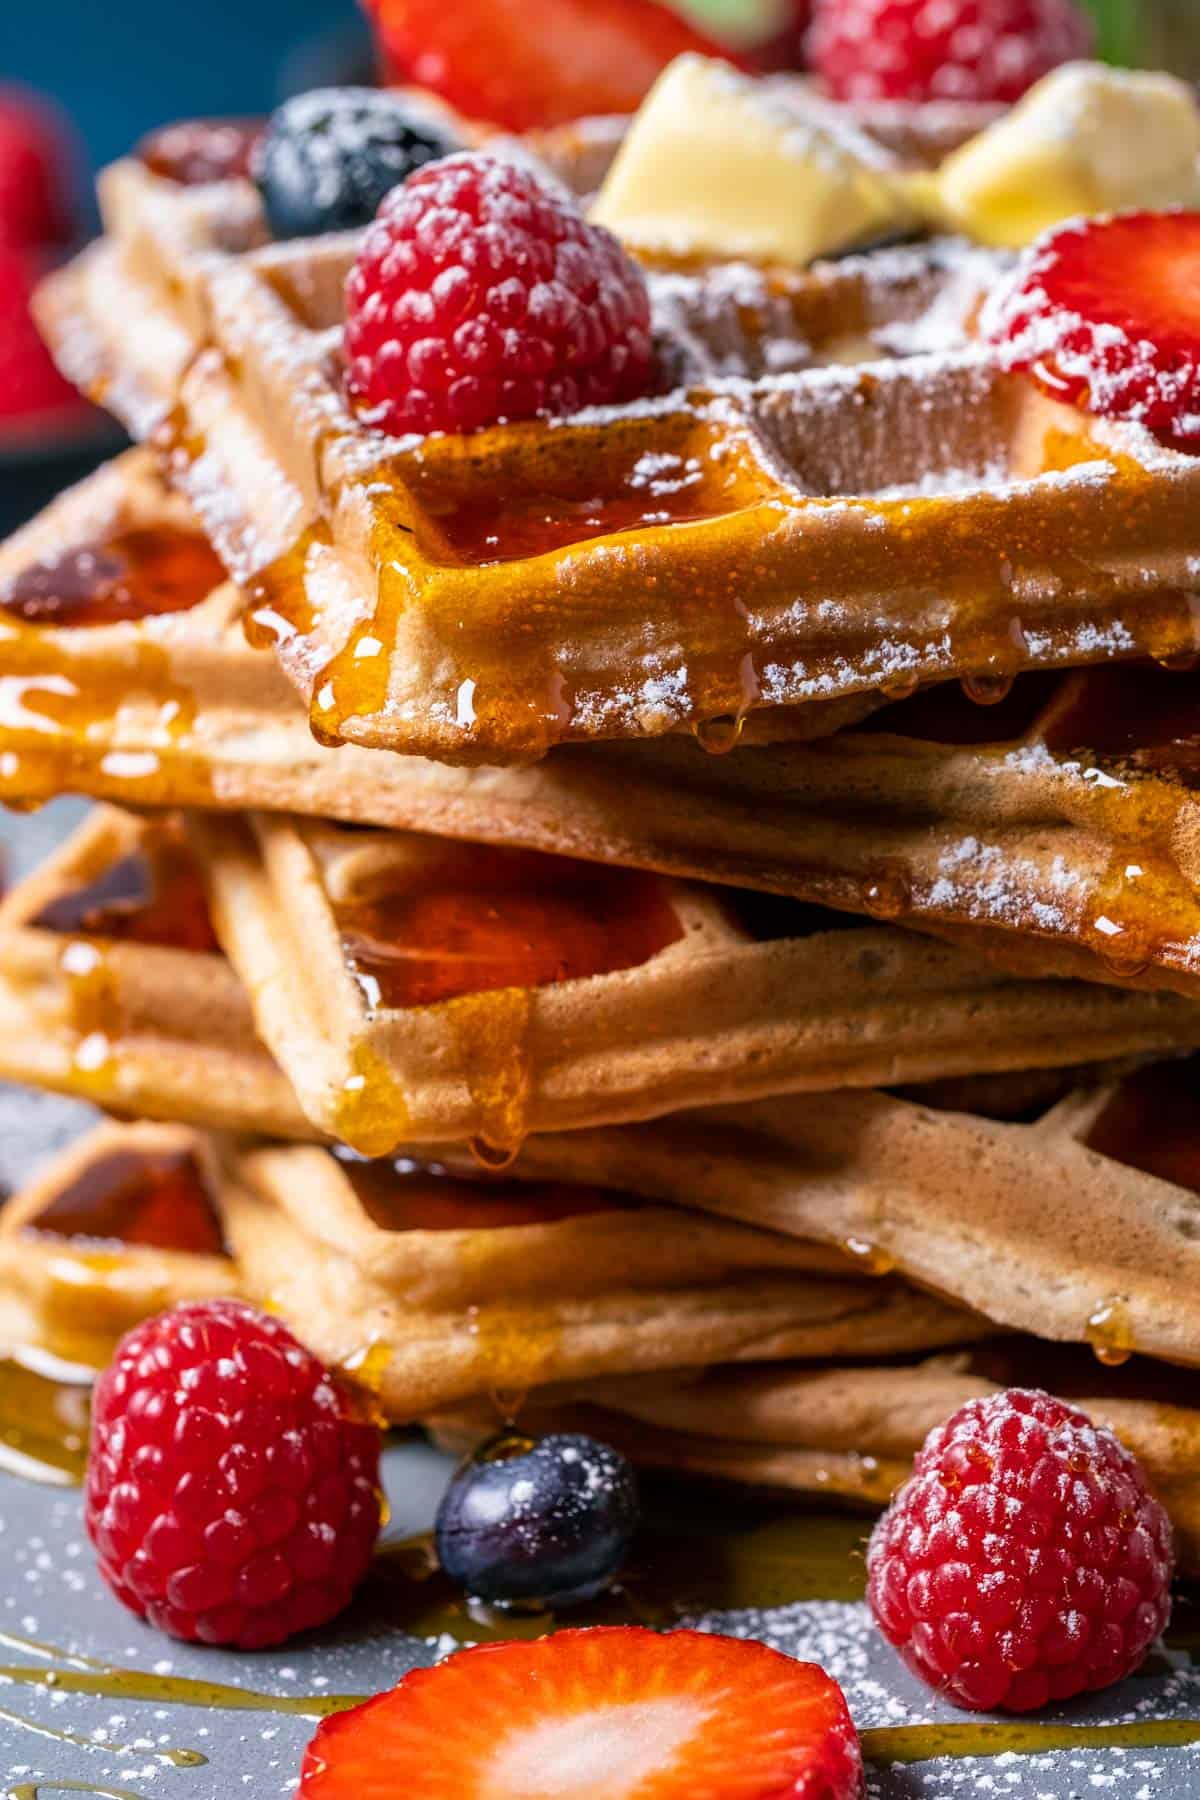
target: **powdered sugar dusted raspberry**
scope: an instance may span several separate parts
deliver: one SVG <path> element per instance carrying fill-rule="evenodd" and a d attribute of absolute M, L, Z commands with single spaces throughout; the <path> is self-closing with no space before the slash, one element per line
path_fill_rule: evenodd
<path fill-rule="evenodd" d="M 810 61 L 837 99 L 950 100 L 1013 102 L 1054 66 L 1090 53 L 1093 33 L 1086 16 L 1072 0 L 818 0 L 808 42 Z"/>
<path fill-rule="evenodd" d="M 571 413 L 583 406 L 628 401 L 645 392 L 651 380 L 650 304 L 644 277 L 611 234 L 587 222 L 565 194 L 524 165 L 464 153 L 422 169 L 388 197 L 367 235 L 348 283 L 345 340 L 348 389 L 362 417 L 394 433 L 434 431 L 469 432 L 489 423 Z"/>
<path fill-rule="evenodd" d="M 282 1324 L 237 1301 L 216 1301 L 179 1306 L 128 1333 L 96 1387 L 84 1517 L 108 1586 L 133 1612 L 180 1638 L 252 1649 L 274 1644 L 332 1618 L 345 1606 L 369 1563 L 380 1521 L 378 1428 L 358 1417 L 352 1398 Z"/>
<path fill-rule="evenodd" d="M 1183 447 L 1200 449 L 1200 212 L 1165 212 L 1076 221 L 1047 234 L 1026 255 L 1009 284 L 994 293 L 983 312 L 981 328 L 1008 367 L 1028 371 L 1052 394 L 1103 416 L 1139 422 Z"/>
<path fill-rule="evenodd" d="M 1113 1435 L 1070 1406 L 1036 1390 L 1011 1389 L 966 1405 L 929 1435 L 905 1484 L 874 1531 L 868 1552 L 868 1598 L 880 1628 L 912 1670 L 961 1706 L 1025 1711 L 1107 1686 L 1134 1672 L 1169 1619 L 1173 1557 L 1170 1523 L 1134 1456 Z"/>

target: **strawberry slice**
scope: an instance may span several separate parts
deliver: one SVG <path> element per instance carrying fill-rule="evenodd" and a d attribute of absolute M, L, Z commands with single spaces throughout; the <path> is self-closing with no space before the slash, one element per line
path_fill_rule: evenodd
<path fill-rule="evenodd" d="M 583 116 L 634 112 L 662 69 L 679 54 L 693 50 L 711 56 L 727 55 L 715 41 L 654 0 L 366 0 L 373 13 L 389 79 L 430 88 L 466 116 L 519 132 L 564 123 Z"/>
<path fill-rule="evenodd" d="M 562 1631 L 537 1641 L 479 1646 L 407 1676 L 395 1689 L 321 1724 L 305 1755 L 297 1800 L 517 1800 L 858 1800 L 864 1789 L 860 1747 L 840 1688 L 818 1666 L 797 1662 L 755 1642 L 683 1630 L 662 1635 L 642 1628 L 610 1627 Z"/>
<path fill-rule="evenodd" d="M 1200 452 L 1200 212 L 1133 213 L 1070 223 L 1047 234 L 1027 253 L 1008 286 L 992 297 L 983 313 L 982 330 L 1008 367 L 1029 372 L 1047 392 L 1099 416 L 1140 422 L 1178 447 Z"/>

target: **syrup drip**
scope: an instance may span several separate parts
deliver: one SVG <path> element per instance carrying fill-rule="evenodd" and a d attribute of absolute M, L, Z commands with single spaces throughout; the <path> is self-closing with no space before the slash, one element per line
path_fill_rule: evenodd
<path fill-rule="evenodd" d="M 693 729 L 696 740 L 702 749 L 709 755 L 719 756 L 727 754 L 737 746 L 743 734 L 745 719 L 743 714 L 725 715 L 699 721 Z"/>
<path fill-rule="evenodd" d="M 893 921 L 905 915 L 912 907 L 911 886 L 906 872 L 898 866 L 884 865 L 865 884 L 863 894 L 863 907 L 873 917 L 887 921 Z"/>
<path fill-rule="evenodd" d="M 368 1042 L 360 1040 L 350 1048 L 350 1072 L 335 1099 L 334 1110 L 334 1136 L 366 1158 L 385 1158 L 410 1135 L 410 1113 L 406 1095 L 390 1068 Z"/>
<path fill-rule="evenodd" d="M 22 1730 L 54 1741 L 73 1745 L 95 1752 L 104 1752 L 117 1758 L 144 1754 L 175 1768 L 193 1768 L 207 1765 L 209 1759 L 200 1752 L 192 1749 L 151 1747 L 117 1743 L 109 1740 L 103 1741 L 67 1730 L 52 1727 L 0 1706 L 0 1718 Z"/>
<path fill-rule="evenodd" d="M 101 1786 L 87 1782 L 60 1778 L 52 1779 L 41 1778 L 12 1785 L 7 1790 L 8 1800 L 42 1800 L 43 1796 L 51 1794 L 74 1793 L 95 1796 L 102 1800 L 143 1800 L 143 1796 L 130 1789 L 123 1787 Z"/>
<path fill-rule="evenodd" d="M 501 1172 L 513 1163 L 527 1132 L 526 1120 L 532 1084 L 531 1035 L 533 1006 L 530 989 L 509 987 L 482 994 L 470 994 L 451 1002 L 446 1011 L 447 1020 L 454 1032 L 477 1125 L 469 1144 L 477 1163 L 488 1172 Z"/>
<path fill-rule="evenodd" d="M 1126 1297 L 1115 1295 L 1101 1301 L 1089 1317 L 1085 1329 L 1086 1340 L 1091 1346 L 1098 1361 L 1109 1367 L 1119 1367 L 1130 1360 L 1137 1346 Z"/>
<path fill-rule="evenodd" d="M 969 701 L 976 705 L 987 707 L 999 704 L 1005 700 L 1011 692 L 1015 679 L 1015 674 L 976 673 L 964 676 L 961 683 L 963 692 Z"/>
<path fill-rule="evenodd" d="M 583 864 L 530 852 L 477 848 L 449 860 L 444 872 L 406 877 L 403 886 L 334 908 L 346 956 L 371 1010 L 433 1005 L 471 995 L 544 986 L 639 966 L 683 935 L 658 878 L 636 871 Z"/>
<path fill-rule="evenodd" d="M 369 1696 L 357 1694 L 274 1695 L 257 1690 L 183 1677 L 161 1676 L 61 1650 L 55 1646 L 0 1630 L 0 1646 L 43 1663 L 41 1668 L 19 1663 L 0 1666 L 0 1682 L 122 1700 L 198 1707 L 204 1709 L 293 1715 L 316 1720 L 358 1705 Z"/>
<path fill-rule="evenodd" d="M 134 621 L 192 610 L 225 580 L 224 569 L 202 535 L 175 527 L 155 526 L 131 529 L 69 549 L 54 558 L 26 568 L 0 587 L 0 607 L 8 616 L 30 626 L 84 628 Z"/>
<path fill-rule="evenodd" d="M 12 1359 L 0 1358 L 0 1470 L 52 1486 L 75 1485 L 82 1481 L 86 1460 L 89 1423 L 89 1395 L 87 1385 L 50 1378 Z"/>
<path fill-rule="evenodd" d="M 865 1759 L 872 1764 L 909 1765 L 938 1757 L 961 1758 L 1114 1749 L 1163 1749 L 1200 1743 L 1200 1720 L 1161 1720 L 1102 1726 L 1077 1726 L 1023 1722 L 954 1723 L 868 1729 L 859 1734 Z"/>
<path fill-rule="evenodd" d="M 875 1276 L 886 1276 L 895 1270 L 896 1264 L 893 1258 L 878 1245 L 857 1236 L 839 1240 L 838 1247 L 866 1273 Z"/>

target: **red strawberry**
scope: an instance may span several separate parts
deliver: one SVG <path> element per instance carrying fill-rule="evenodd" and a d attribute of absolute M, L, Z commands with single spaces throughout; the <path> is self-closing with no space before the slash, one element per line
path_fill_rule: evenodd
<path fill-rule="evenodd" d="M 412 82 L 434 91 L 468 117 L 520 131 L 564 123 L 583 116 L 634 111 L 662 69 L 678 55 L 691 50 L 720 57 L 721 47 L 656 0 L 370 0 L 389 76 L 398 83 Z"/>
<path fill-rule="evenodd" d="M 1185 447 L 1200 449 L 1200 211 L 1133 214 L 1075 222 L 1048 233 L 1028 253 L 1009 284 L 988 303 L 982 327 L 1008 367 L 1028 371 L 1049 392 L 1100 416 L 1137 421 Z"/>
<path fill-rule="evenodd" d="M 1095 35 L 1085 12 L 1072 0 L 935 0 L 816 0 L 808 46 L 811 63 L 833 97 L 845 100 L 889 99 L 911 101 L 940 99 L 1003 103 L 1016 101 L 1034 82 L 1061 63 L 1088 55 Z"/>
<path fill-rule="evenodd" d="M 304 1756 L 298 1800 L 488 1800 L 527 1800 L 535 1794 L 610 1800 L 857 1800 L 864 1790 L 860 1748 L 841 1689 L 818 1666 L 794 1661 L 756 1642 L 688 1631 L 660 1635 L 642 1628 L 614 1627 L 563 1631 L 540 1640 L 480 1646 L 408 1675 L 395 1689 L 322 1724 Z"/>
<path fill-rule="evenodd" d="M 69 243 L 76 229 L 72 194 L 73 148 L 66 128 L 54 108 L 33 94 L 14 86 L 0 86 L 0 244 L 27 247 Z"/>

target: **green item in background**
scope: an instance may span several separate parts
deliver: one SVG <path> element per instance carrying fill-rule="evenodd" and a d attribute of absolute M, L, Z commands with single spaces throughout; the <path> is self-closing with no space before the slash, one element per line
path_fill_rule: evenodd
<path fill-rule="evenodd" d="M 673 4 L 692 21 L 735 49 L 765 42 L 776 37 L 786 29 L 796 16 L 796 0 L 673 0 Z"/>
<path fill-rule="evenodd" d="M 1088 0 L 1088 9 L 1096 20 L 1098 53 L 1106 60 L 1117 65 L 1134 66 L 1143 60 L 1144 46 L 1144 15 L 1149 9 L 1133 0 Z"/>

